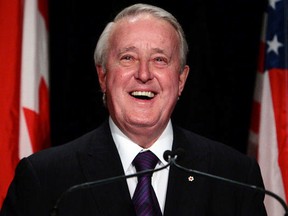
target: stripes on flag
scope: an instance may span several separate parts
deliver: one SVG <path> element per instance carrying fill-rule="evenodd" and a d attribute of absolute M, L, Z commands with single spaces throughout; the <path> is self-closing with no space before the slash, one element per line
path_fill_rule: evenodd
<path fill-rule="evenodd" d="M 256 79 L 256 85 L 254 95 L 254 100 L 252 114 L 252 121 L 250 131 L 250 136 L 248 154 L 256 156 L 258 160 L 266 189 L 276 193 L 284 199 L 288 201 L 288 68 L 288 45 L 288 0 L 270 0 L 267 10 L 264 17 L 264 21 L 262 37 L 260 48 L 258 72 Z M 265 204 L 268 215 L 284 215 L 284 211 L 281 205 L 274 198 L 265 196 Z"/>

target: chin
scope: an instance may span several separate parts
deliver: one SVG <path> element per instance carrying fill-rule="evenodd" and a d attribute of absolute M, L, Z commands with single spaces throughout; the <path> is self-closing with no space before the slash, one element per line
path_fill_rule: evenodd
<path fill-rule="evenodd" d="M 158 118 L 157 120 L 153 119 L 149 120 L 148 118 L 147 120 L 145 116 L 144 118 L 146 119 L 143 119 L 143 115 L 141 118 L 131 119 L 130 120 L 130 124 L 133 125 L 140 127 L 154 127 L 158 122 Z"/>

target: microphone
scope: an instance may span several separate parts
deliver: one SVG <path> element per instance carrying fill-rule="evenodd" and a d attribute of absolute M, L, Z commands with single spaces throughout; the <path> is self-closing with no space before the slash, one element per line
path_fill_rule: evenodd
<path fill-rule="evenodd" d="M 164 152 L 163 157 L 166 162 L 171 162 L 169 161 L 173 159 L 176 160 L 174 161 L 179 160 L 184 157 L 185 153 L 184 149 L 180 148 L 176 149 L 175 151 L 167 150 Z"/>
<path fill-rule="evenodd" d="M 166 150 L 163 155 L 163 157 L 168 163 L 169 164 L 173 165 L 181 170 L 185 171 L 186 172 L 195 174 L 199 176 L 204 176 L 209 178 L 218 180 L 229 183 L 230 184 L 240 186 L 247 189 L 251 189 L 258 192 L 266 194 L 276 199 L 283 207 L 285 211 L 285 212 L 284 216 L 288 216 L 288 207 L 284 200 L 279 196 L 271 191 L 265 189 L 257 186 L 255 185 L 248 184 L 230 179 L 215 175 L 214 175 L 196 170 L 192 169 L 189 169 L 178 164 L 176 161 L 183 157 L 185 152 L 183 149 L 179 148 L 174 151 Z"/>
<path fill-rule="evenodd" d="M 91 188 L 102 184 L 106 184 L 141 175 L 148 173 L 151 173 L 159 171 L 173 165 L 177 168 L 186 172 L 195 174 L 199 176 L 202 176 L 221 181 L 226 182 L 233 185 L 240 186 L 244 188 L 254 190 L 271 196 L 280 202 L 283 207 L 285 211 L 284 216 L 288 216 L 288 208 L 286 203 L 281 197 L 274 193 L 270 191 L 263 188 L 257 186 L 244 183 L 230 179 L 192 169 L 189 169 L 180 165 L 175 161 L 177 161 L 184 157 L 185 153 L 184 149 L 179 148 L 174 151 L 168 150 L 164 151 L 163 157 L 168 163 L 165 165 L 156 169 L 149 169 L 132 174 L 128 175 L 122 175 L 94 181 L 88 182 L 83 183 L 75 185 L 69 188 L 60 195 L 50 213 L 50 216 L 58 216 L 58 211 L 60 204 L 67 195 L 75 191 L 85 189 Z"/>
<path fill-rule="evenodd" d="M 69 188 L 60 195 L 50 213 L 50 216 L 57 216 L 60 204 L 67 195 L 75 191 L 94 187 L 102 184 L 106 184 L 118 181 L 129 178 L 138 176 L 149 173 L 157 172 L 164 169 L 172 164 L 172 163 L 171 159 L 167 164 L 161 167 L 154 169 L 149 169 L 134 173 L 135 174 L 123 175 L 97 180 L 95 181 L 87 182 L 75 185 Z M 172 150 L 170 155 L 167 151 L 166 156 L 167 154 L 167 159 L 175 158 L 175 160 L 181 154 L 172 153 Z"/>

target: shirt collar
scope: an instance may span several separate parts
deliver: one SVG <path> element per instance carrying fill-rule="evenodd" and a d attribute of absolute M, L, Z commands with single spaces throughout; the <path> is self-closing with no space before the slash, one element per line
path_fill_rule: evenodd
<path fill-rule="evenodd" d="M 116 145 L 116 147 L 119 153 L 124 170 L 126 172 L 131 164 L 133 160 L 139 152 L 145 150 L 137 144 L 130 140 L 116 125 L 113 121 L 111 117 L 109 117 L 109 124 L 113 139 Z M 172 148 L 173 136 L 173 132 L 171 120 L 170 119 L 166 127 L 163 132 L 153 145 L 149 148 L 148 149 L 154 153 L 159 159 L 161 164 L 167 164 L 163 157 L 163 153 L 167 150 L 171 150 Z"/>

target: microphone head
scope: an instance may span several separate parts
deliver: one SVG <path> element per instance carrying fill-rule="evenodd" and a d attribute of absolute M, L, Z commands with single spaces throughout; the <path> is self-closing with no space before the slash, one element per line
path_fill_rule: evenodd
<path fill-rule="evenodd" d="M 164 160 L 168 162 L 169 162 L 169 158 L 174 158 L 179 161 L 180 158 L 184 158 L 183 157 L 185 153 L 184 149 L 180 148 L 177 149 L 173 151 L 169 150 L 166 150 L 163 155 Z"/>
<path fill-rule="evenodd" d="M 171 158 L 172 156 L 172 151 L 170 150 L 166 150 L 163 155 L 164 160 L 167 162 L 170 162 L 168 160 L 170 155 Z"/>
<path fill-rule="evenodd" d="M 182 160 L 185 155 L 185 152 L 183 148 L 178 148 L 174 151 L 173 156 L 174 158 L 176 156 L 177 157 L 176 159 L 178 162 L 181 158 Z"/>

